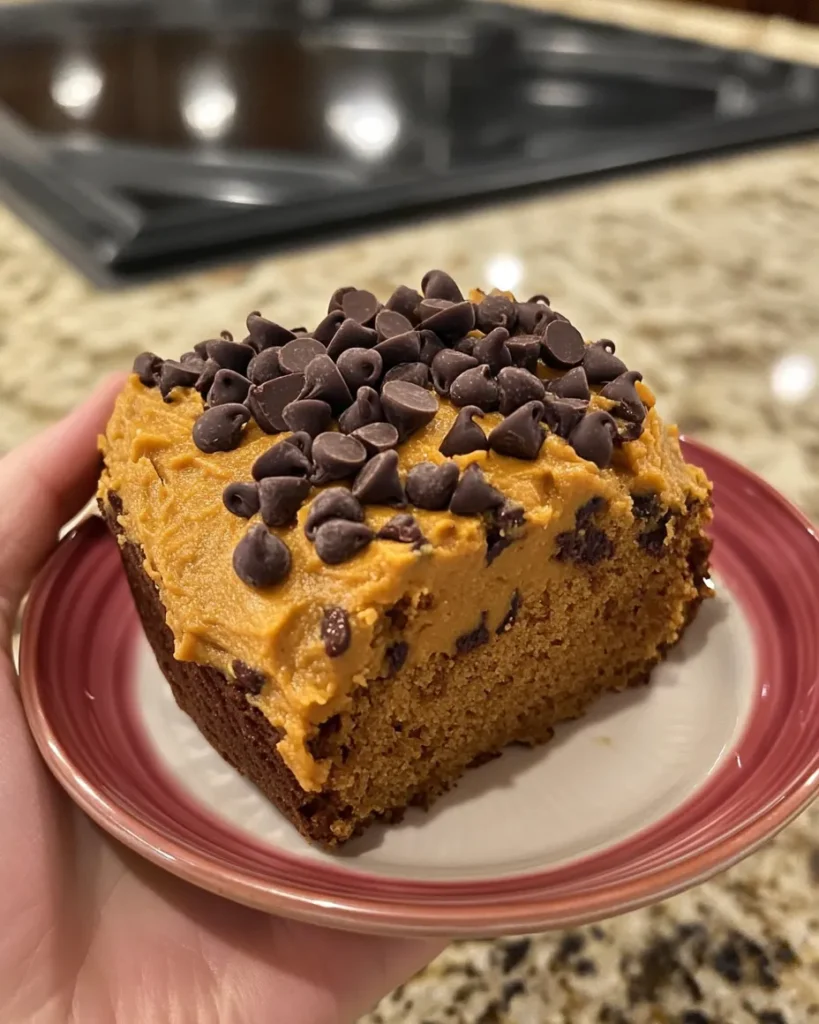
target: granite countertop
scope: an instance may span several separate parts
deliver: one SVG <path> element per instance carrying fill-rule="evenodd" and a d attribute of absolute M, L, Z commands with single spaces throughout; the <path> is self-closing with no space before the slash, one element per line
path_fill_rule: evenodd
<path fill-rule="evenodd" d="M 809 143 L 419 222 L 413 226 L 185 276 L 123 292 L 98 292 L 11 214 L 0 208 L 0 453 L 76 404 L 107 370 L 124 367 L 144 347 L 169 355 L 226 327 L 240 332 L 247 311 L 258 308 L 286 322 L 318 321 L 334 286 L 349 282 L 385 294 L 398 282 L 416 282 L 430 266 L 446 267 L 460 282 L 512 287 L 523 294 L 545 291 L 588 337 L 611 336 L 658 394 L 666 417 L 759 473 L 819 521 L 819 262 L 819 143 Z M 362 1024 L 803 1024 L 819 1017 L 819 806 L 746 861 L 705 885 L 650 909 L 569 933 L 496 941 L 456 943 L 416 979 L 386 999 Z M 645 0 L 549 0 L 549 6 L 819 62 L 819 32 L 781 22 Z"/>

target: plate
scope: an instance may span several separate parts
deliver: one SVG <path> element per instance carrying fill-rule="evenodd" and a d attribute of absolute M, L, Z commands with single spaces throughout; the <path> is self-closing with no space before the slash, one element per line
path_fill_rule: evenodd
<path fill-rule="evenodd" d="M 350 930 L 397 934 L 486 935 L 553 929 L 595 920 L 667 897 L 714 874 L 752 851 L 802 811 L 819 787 L 819 542 L 807 521 L 769 486 L 729 459 L 687 440 L 686 457 L 703 467 L 715 483 L 714 566 L 719 595 L 704 606 L 682 642 L 644 688 L 605 698 L 584 719 L 559 728 L 554 741 L 534 750 L 514 749 L 471 773 L 427 813 L 412 809 L 400 826 L 377 827 L 333 856 L 308 845 L 261 795 L 215 753 L 176 706 L 143 635 L 114 542 L 98 519 L 89 519 L 63 540 L 33 587 L 24 620 L 21 650 L 22 693 L 31 728 L 47 764 L 70 795 L 102 827 L 148 859 L 189 881 L 253 907 Z"/>

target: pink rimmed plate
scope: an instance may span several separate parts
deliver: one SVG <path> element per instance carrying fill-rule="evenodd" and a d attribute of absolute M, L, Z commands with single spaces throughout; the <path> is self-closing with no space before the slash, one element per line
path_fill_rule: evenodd
<path fill-rule="evenodd" d="M 715 485 L 714 566 L 719 595 L 705 605 L 683 641 L 646 688 L 607 698 L 585 719 L 560 728 L 554 741 L 534 751 L 514 749 L 472 773 L 428 813 L 412 810 L 401 825 L 375 829 L 334 856 L 306 844 L 253 787 L 220 759 L 174 702 L 143 635 L 114 544 L 98 520 L 88 520 L 62 542 L 35 584 L 26 610 L 21 647 L 22 692 L 31 728 L 46 762 L 67 792 L 103 828 L 148 859 L 195 884 L 254 907 L 337 927 L 373 932 L 478 935 L 544 930 L 610 916 L 671 895 L 710 876 L 751 852 L 803 810 L 819 787 L 819 542 L 807 521 L 770 487 L 737 464 L 698 444 L 686 441 L 686 457 L 705 468 Z"/>

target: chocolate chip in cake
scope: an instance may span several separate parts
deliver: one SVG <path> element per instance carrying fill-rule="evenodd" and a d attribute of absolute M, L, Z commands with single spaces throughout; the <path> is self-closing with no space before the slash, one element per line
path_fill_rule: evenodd
<path fill-rule="evenodd" d="M 397 287 L 385 304 L 385 308 L 401 314 L 413 323 L 417 322 L 417 310 L 423 296 L 414 289 L 403 285 Z"/>
<path fill-rule="evenodd" d="M 520 535 L 525 524 L 525 512 L 521 505 L 508 499 L 498 508 L 490 510 L 486 518 L 486 565 L 491 565 L 496 558 Z"/>
<path fill-rule="evenodd" d="M 398 641 L 389 645 L 386 649 L 385 654 L 387 665 L 387 672 L 389 677 L 394 676 L 403 666 L 406 661 L 409 649 L 408 643 L 404 641 Z"/>
<path fill-rule="evenodd" d="M 263 350 L 250 361 L 247 372 L 249 378 L 253 384 L 260 385 L 281 375 L 279 360 L 280 347 L 274 346 Z"/>
<path fill-rule="evenodd" d="M 555 320 L 547 325 L 541 341 L 541 355 L 545 363 L 553 368 L 566 369 L 577 366 L 583 361 L 586 348 L 581 334 L 575 327 L 566 321 Z"/>
<path fill-rule="evenodd" d="M 331 658 L 339 657 L 347 651 L 350 645 L 351 637 L 351 631 L 348 614 L 345 610 L 336 606 L 323 609 L 321 625 L 321 636 L 327 656 Z"/>
<path fill-rule="evenodd" d="M 266 527 L 261 524 L 252 525 L 233 551 L 233 568 L 241 580 L 250 586 L 257 588 L 262 588 L 281 582 L 288 574 L 291 564 L 291 556 L 288 547 L 277 537 L 269 533 Z"/>
<path fill-rule="evenodd" d="M 314 438 L 329 428 L 332 418 L 332 410 L 326 402 L 316 399 L 299 399 L 286 405 L 281 415 L 290 431 L 306 433 L 309 437 Z"/>
<path fill-rule="evenodd" d="M 532 336 L 511 337 L 507 343 L 507 348 L 509 352 L 514 366 L 522 368 L 534 374 L 536 373 L 540 352 L 540 342 L 539 338 Z"/>
<path fill-rule="evenodd" d="M 312 457 L 312 445 L 313 439 L 311 435 L 304 431 L 295 431 L 285 438 L 282 439 L 282 443 L 290 444 L 296 446 L 309 461 Z"/>
<path fill-rule="evenodd" d="M 375 348 L 381 357 L 385 368 L 390 368 L 401 364 L 418 362 L 420 355 L 420 336 L 416 331 L 412 330 L 407 333 L 388 337 L 378 343 Z M 385 313 L 389 316 L 397 316 L 399 314 Z"/>
<path fill-rule="evenodd" d="M 515 366 L 508 366 L 500 370 L 497 379 L 500 396 L 499 404 L 501 412 L 505 417 L 530 401 L 542 401 L 545 394 L 545 388 L 541 380 L 528 370 Z"/>
<path fill-rule="evenodd" d="M 370 544 L 374 536 L 373 531 L 364 524 L 341 519 L 330 519 L 320 524 L 315 534 L 315 546 L 317 554 L 325 564 L 336 565 L 347 561 Z"/>
<path fill-rule="evenodd" d="M 421 323 L 421 328 L 432 331 L 443 341 L 453 343 L 474 329 L 475 317 L 475 311 L 473 305 L 469 302 L 460 302 L 449 305 L 439 305 L 445 301 L 433 299 L 422 304 L 422 308 L 433 310 Z"/>
<path fill-rule="evenodd" d="M 467 654 L 478 647 L 488 643 L 490 638 L 488 630 L 486 626 L 487 613 L 482 611 L 479 625 L 474 629 L 467 633 L 460 636 L 456 639 L 456 653 L 459 655 Z"/>
<path fill-rule="evenodd" d="M 259 312 L 253 312 L 248 315 L 246 322 L 249 338 L 249 343 L 259 353 L 273 347 L 280 347 L 286 344 L 295 337 L 292 331 L 280 325 L 265 318 Z"/>
<path fill-rule="evenodd" d="M 251 387 L 247 399 L 247 404 L 260 428 L 264 431 L 272 434 L 286 430 L 287 426 L 283 418 L 283 410 L 289 404 L 299 398 L 304 384 L 304 376 L 300 374 L 291 374 L 266 381 L 262 385 Z"/>
<path fill-rule="evenodd" d="M 310 540 L 314 540 L 316 531 L 324 522 L 333 519 L 343 519 L 352 522 L 364 522 L 364 511 L 360 502 L 352 495 L 351 491 L 344 487 L 333 487 L 320 492 L 312 502 L 304 527 L 305 536 Z"/>
<path fill-rule="evenodd" d="M 378 422 L 365 425 L 352 432 L 352 436 L 363 443 L 369 456 L 372 456 L 396 447 L 399 442 L 398 431 L 393 425 L 385 422 Z"/>
<path fill-rule="evenodd" d="M 312 469 L 311 461 L 298 447 L 283 440 L 273 445 L 254 461 L 251 471 L 253 478 L 258 481 L 268 477 L 288 476 L 307 477 Z"/>
<path fill-rule="evenodd" d="M 177 387 L 184 388 L 194 387 L 199 376 L 199 371 L 194 367 L 187 366 L 174 360 L 165 360 L 162 365 L 159 378 L 159 389 L 165 402 L 170 401 L 171 392 Z"/>
<path fill-rule="evenodd" d="M 575 428 L 583 418 L 588 408 L 588 401 L 577 399 L 568 399 L 556 398 L 550 393 L 546 393 L 543 402 L 544 409 L 543 420 L 551 431 L 562 439 L 567 440 Z"/>
<path fill-rule="evenodd" d="M 540 422 L 544 412 L 544 404 L 539 401 L 530 401 L 505 417 L 488 435 L 489 448 L 499 454 L 520 459 L 532 460 L 537 457 L 545 436 L 545 432 Z"/>
<path fill-rule="evenodd" d="M 434 333 L 427 330 L 422 330 L 419 335 L 421 344 L 419 360 L 430 367 L 435 357 L 439 352 L 443 351 L 447 348 Z"/>
<path fill-rule="evenodd" d="M 249 363 L 256 353 L 250 345 L 226 340 L 222 338 L 209 341 L 206 346 L 208 357 L 218 363 L 222 368 L 234 370 L 242 375 L 246 374 Z"/>
<path fill-rule="evenodd" d="M 594 463 L 602 470 L 610 465 L 613 453 L 613 444 L 617 431 L 617 425 L 609 413 L 598 410 L 587 413 L 572 431 L 568 440 L 571 446 L 580 457 Z"/>
<path fill-rule="evenodd" d="M 318 485 L 354 476 L 367 460 L 367 453 L 363 444 L 354 437 L 329 430 L 315 438 L 313 445 L 312 456 L 315 467 L 312 479 Z"/>
<path fill-rule="evenodd" d="M 162 366 L 162 359 L 153 353 L 147 351 L 138 355 L 135 359 L 133 365 L 133 372 L 137 374 L 141 383 L 147 387 L 153 387 L 157 386 Z"/>
<path fill-rule="evenodd" d="M 241 661 L 237 659 L 232 662 L 232 669 L 236 685 L 248 694 L 257 695 L 261 692 L 266 681 L 265 675 L 261 672 L 252 668 Z"/>
<path fill-rule="evenodd" d="M 379 539 L 411 544 L 416 550 L 428 543 L 416 519 L 410 513 L 402 513 L 393 517 L 381 527 L 377 535 Z"/>
<path fill-rule="evenodd" d="M 431 511 L 442 510 L 448 507 L 458 481 L 459 471 L 457 465 L 450 460 L 439 465 L 431 462 L 422 462 L 411 468 L 406 476 L 405 487 L 408 500 L 416 507 Z"/>
<path fill-rule="evenodd" d="M 281 347 L 279 354 L 279 364 L 282 371 L 287 374 L 301 374 L 312 360 L 319 356 L 326 355 L 325 346 L 320 342 L 308 336 L 299 336 Z"/>
<path fill-rule="evenodd" d="M 587 346 L 582 360 L 589 384 L 599 384 L 608 383 L 627 370 L 625 364 L 614 354 L 615 346 L 613 342 L 607 339 L 602 339 Z"/>
<path fill-rule="evenodd" d="M 460 478 L 455 488 L 449 507 L 450 511 L 457 515 L 464 516 L 478 515 L 490 509 L 501 506 L 504 501 L 504 496 L 487 481 L 481 469 L 476 463 L 472 463 L 466 469 Z"/>
<path fill-rule="evenodd" d="M 223 503 L 230 512 L 237 516 L 249 519 L 259 511 L 260 505 L 258 485 L 254 483 L 234 482 L 226 486 L 223 491 Z"/>
<path fill-rule="evenodd" d="M 351 348 L 372 348 L 378 341 L 377 333 L 372 329 L 363 326 L 353 319 L 345 319 L 327 346 L 327 354 L 336 361 L 342 353 Z"/>
<path fill-rule="evenodd" d="M 439 269 L 432 269 L 424 274 L 421 284 L 422 292 L 426 298 L 437 298 L 446 299 L 452 302 L 458 303 L 463 301 L 463 296 L 454 279 L 447 273 Z"/>
<path fill-rule="evenodd" d="M 381 402 L 386 419 L 395 426 L 402 441 L 429 423 L 435 416 L 438 409 L 438 402 L 434 396 L 423 388 L 404 381 L 393 381 L 384 385 L 381 392 Z"/>
<path fill-rule="evenodd" d="M 548 392 L 559 398 L 583 400 L 588 401 L 591 396 L 586 373 L 582 365 L 571 369 L 561 376 L 549 382 L 547 388 Z"/>
<path fill-rule="evenodd" d="M 309 494 L 310 484 L 308 480 L 302 477 L 285 476 L 275 477 L 264 477 L 258 484 L 261 518 L 268 527 L 282 527 L 290 525 L 295 518 L 303 502 Z"/>
<path fill-rule="evenodd" d="M 243 431 L 250 418 L 250 413 L 243 404 L 227 404 L 210 408 L 201 414 L 195 422 L 192 429 L 192 438 L 198 449 L 207 454 L 230 451 L 239 446 Z"/>
<path fill-rule="evenodd" d="M 404 490 L 398 471 L 398 453 L 394 450 L 387 450 L 373 457 L 359 472 L 353 484 L 352 493 L 362 504 L 379 504 L 401 506 L 405 504 Z"/>
<path fill-rule="evenodd" d="M 607 500 L 601 495 L 595 495 L 584 503 L 575 513 L 575 523 L 578 528 L 587 525 L 597 514 L 604 512 L 608 505 Z"/>
<path fill-rule="evenodd" d="M 643 427 L 643 422 L 639 423 L 620 420 L 617 425 L 617 435 L 615 439 L 615 443 L 620 444 L 636 440 L 642 435 Z"/>
<path fill-rule="evenodd" d="M 668 524 L 671 518 L 671 512 L 666 512 L 655 525 L 644 531 L 638 536 L 638 544 L 645 552 L 655 557 L 659 557 L 664 553 L 665 543 L 668 532 Z"/>
<path fill-rule="evenodd" d="M 431 380 L 429 367 L 421 361 L 397 364 L 386 372 L 383 383 L 388 383 L 394 380 L 405 381 L 426 389 L 431 389 Z"/>
<path fill-rule="evenodd" d="M 657 518 L 661 514 L 662 506 L 658 495 L 652 491 L 644 494 L 635 494 L 631 495 L 632 505 L 632 509 L 634 517 L 641 520 L 648 520 Z"/>
<path fill-rule="evenodd" d="M 498 408 L 500 394 L 498 385 L 487 365 L 483 364 L 464 371 L 456 378 L 451 387 L 449 395 L 450 399 L 456 406 L 463 407 L 469 405 L 476 405 L 485 412 L 490 412 Z"/>
<path fill-rule="evenodd" d="M 368 325 L 372 323 L 380 307 L 379 302 L 370 291 L 354 289 L 345 293 L 341 298 L 341 306 L 346 317 L 351 319 L 362 325 Z"/>
<path fill-rule="evenodd" d="M 431 364 L 431 370 L 433 385 L 438 394 L 445 397 L 449 395 L 451 386 L 458 377 L 467 370 L 478 366 L 478 361 L 472 355 L 448 349 L 444 349 L 434 357 Z"/>
<path fill-rule="evenodd" d="M 594 565 L 611 557 L 614 551 L 613 543 L 603 530 L 593 524 L 590 524 L 558 535 L 556 541 L 557 549 L 556 560 L 561 561 L 571 561 L 579 564 Z"/>
<path fill-rule="evenodd" d="M 312 332 L 312 337 L 326 346 L 332 339 L 345 318 L 343 311 L 339 309 L 329 312 Z"/>
<path fill-rule="evenodd" d="M 372 388 L 364 386 L 358 389 L 354 402 L 340 416 L 338 421 L 340 430 L 346 434 L 351 434 L 366 425 L 373 424 L 383 421 L 384 415 L 380 395 Z"/>
<path fill-rule="evenodd" d="M 480 339 L 476 340 L 472 353 L 480 364 L 486 364 L 493 375 L 497 375 L 503 368 L 511 366 L 512 358 L 507 346 L 509 332 L 503 327 L 497 327 Z"/>
<path fill-rule="evenodd" d="M 495 631 L 497 635 L 501 635 L 509 630 L 515 624 L 522 601 L 520 591 L 516 589 L 512 594 L 508 611 L 500 624 Z"/>
<path fill-rule="evenodd" d="M 325 353 L 317 356 L 308 363 L 304 371 L 304 386 L 300 395 L 301 398 L 322 400 L 330 406 L 334 415 L 338 416 L 349 407 L 354 399 L 338 367 L 331 357 Z"/>
<path fill-rule="evenodd" d="M 202 395 L 203 400 L 207 401 L 208 395 L 217 374 L 221 368 L 214 360 L 208 359 L 205 363 L 194 386 L 197 391 Z"/>
<path fill-rule="evenodd" d="M 350 348 L 340 354 L 337 360 L 338 369 L 352 394 L 356 394 L 359 388 L 365 386 L 373 388 L 377 387 L 383 373 L 383 362 L 380 354 L 376 349 Z"/>
<path fill-rule="evenodd" d="M 487 450 L 489 446 L 486 436 L 481 428 L 473 422 L 475 416 L 481 418 L 484 414 L 478 406 L 467 406 L 459 411 L 451 427 L 439 446 L 439 451 L 447 457 L 466 454 L 479 450 Z"/>
<path fill-rule="evenodd" d="M 517 317 L 514 303 L 507 297 L 503 295 L 486 295 L 475 308 L 476 318 L 475 327 L 487 334 L 497 327 L 502 327 L 511 333 L 515 328 Z"/>
<path fill-rule="evenodd" d="M 341 309 L 344 296 L 357 290 L 354 286 L 341 286 L 334 291 L 328 303 L 328 313 L 335 309 Z"/>
<path fill-rule="evenodd" d="M 642 424 L 646 416 L 646 408 L 637 391 L 635 385 L 637 381 L 642 381 L 642 374 L 638 371 L 626 371 L 604 386 L 600 392 L 601 397 L 614 401 L 618 404 L 611 410 L 613 414 L 629 421 L 634 424 Z"/>
<path fill-rule="evenodd" d="M 251 385 L 250 381 L 237 371 L 226 369 L 219 369 L 216 374 L 208 393 L 208 403 L 212 406 L 233 403 L 242 403 L 247 396 Z"/>

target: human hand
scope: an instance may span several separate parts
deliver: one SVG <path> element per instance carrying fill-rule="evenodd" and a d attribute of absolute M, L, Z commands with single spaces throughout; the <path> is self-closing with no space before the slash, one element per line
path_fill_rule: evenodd
<path fill-rule="evenodd" d="M 17 688 L 10 644 L 16 611 L 38 568 L 55 544 L 60 527 L 81 508 L 93 492 L 98 469 L 97 436 L 102 431 L 122 378 L 112 378 L 68 418 L 0 460 L 0 814 L 4 840 L 0 852 L 0 1018 L 6 1024 L 240 1024 L 350 1024 L 381 996 L 431 959 L 441 944 L 422 940 L 390 940 L 345 934 L 265 915 L 201 891 L 151 866 L 101 832 L 69 800 L 45 769 L 27 728 Z"/>

